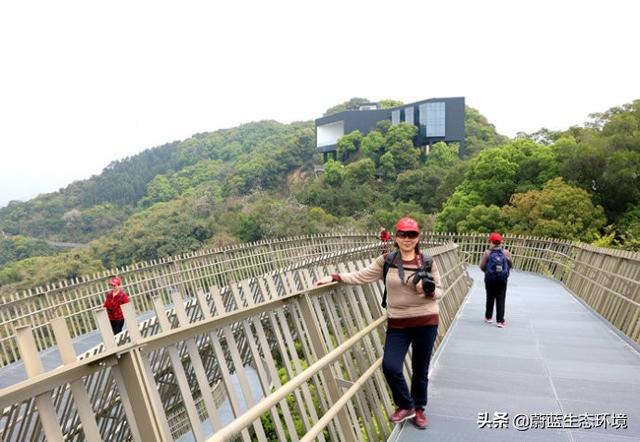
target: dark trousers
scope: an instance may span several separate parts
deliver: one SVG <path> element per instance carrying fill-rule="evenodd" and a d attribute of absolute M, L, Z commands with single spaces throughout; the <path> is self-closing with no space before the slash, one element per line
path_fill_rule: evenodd
<path fill-rule="evenodd" d="M 403 409 L 424 409 L 427 403 L 428 371 L 432 350 L 437 334 L 437 324 L 419 327 L 405 328 L 388 328 L 385 341 L 383 361 L 383 372 L 392 393 L 396 406 Z M 402 370 L 403 365 L 410 343 L 412 347 L 412 371 L 411 392 L 409 392 Z"/>
<path fill-rule="evenodd" d="M 110 320 L 111 325 L 114 335 L 115 335 L 121 332 L 123 328 L 124 323 L 124 319 L 120 320 Z"/>
<path fill-rule="evenodd" d="M 486 297 L 486 305 L 485 318 L 489 319 L 493 317 L 493 313 L 494 301 L 496 305 L 496 318 L 497 322 L 504 322 L 505 305 L 507 282 L 489 282 L 485 281 Z"/>

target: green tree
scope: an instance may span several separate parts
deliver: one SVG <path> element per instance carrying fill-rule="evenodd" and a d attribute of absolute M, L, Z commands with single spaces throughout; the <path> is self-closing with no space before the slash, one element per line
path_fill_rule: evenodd
<path fill-rule="evenodd" d="M 500 148 L 492 148 L 484 151 L 477 156 L 471 163 L 465 175 L 465 179 L 461 186 L 462 190 L 469 194 L 474 192 L 481 196 L 483 205 L 496 205 L 500 206 L 506 204 L 516 188 L 516 181 L 518 170 L 518 164 L 512 161 L 508 157 L 509 150 Z"/>
<path fill-rule="evenodd" d="M 337 186 L 341 184 L 343 180 L 344 176 L 343 166 L 340 162 L 329 159 L 324 166 L 324 174 L 325 180 L 329 185 L 333 186 Z"/>
<path fill-rule="evenodd" d="M 481 205 L 477 205 L 470 210 L 464 220 L 457 222 L 457 231 L 462 233 L 469 232 L 486 233 L 495 231 L 502 232 L 508 231 L 509 222 L 505 217 L 500 207 L 493 205 L 489 206 Z"/>
<path fill-rule="evenodd" d="M 619 219 L 619 229 L 620 239 L 617 243 L 625 249 L 635 251 L 640 251 L 640 202 L 639 202 L 629 208 Z"/>
<path fill-rule="evenodd" d="M 510 205 L 503 208 L 504 214 L 512 225 L 512 232 L 530 235 L 585 241 L 589 242 L 596 239 L 598 231 L 604 226 L 606 221 L 602 207 L 593 205 L 590 194 L 584 190 L 568 184 L 561 178 L 554 178 L 545 184 L 543 190 L 534 190 L 513 195 Z"/>
<path fill-rule="evenodd" d="M 597 193 L 600 201 L 603 205 L 609 218 L 613 220 L 620 216 L 631 205 L 640 201 L 640 151 L 619 150 L 610 154 L 607 159 L 606 166 L 600 181 L 600 186 Z"/>
<path fill-rule="evenodd" d="M 429 166 L 418 169 L 406 171 L 398 175 L 396 182 L 394 186 L 393 194 L 396 199 L 402 201 L 413 201 L 419 204 L 424 211 L 429 212 L 433 212 L 437 209 L 435 194 L 444 174 L 442 170 L 435 166 Z"/>
<path fill-rule="evenodd" d="M 574 137 L 566 136 L 561 138 L 554 144 L 554 148 L 560 163 L 559 167 L 561 175 L 567 182 L 575 184 L 586 190 L 597 191 L 606 166 L 606 152 L 602 147 L 591 144 L 578 143 Z"/>
<path fill-rule="evenodd" d="M 164 202 L 176 198 L 178 195 L 178 190 L 174 188 L 168 178 L 164 175 L 159 175 L 150 181 L 147 187 L 147 195 L 144 200 L 147 207 L 157 202 Z"/>
<path fill-rule="evenodd" d="M 433 145 L 427 159 L 428 164 L 432 164 L 444 169 L 448 169 L 454 166 L 459 161 L 459 151 L 458 153 L 459 146 L 456 144 L 448 145 L 443 142 L 438 142 Z"/>
<path fill-rule="evenodd" d="M 382 176 L 385 181 L 392 181 L 396 176 L 395 160 L 391 152 L 387 152 L 381 156 L 380 161 L 380 172 Z"/>
<path fill-rule="evenodd" d="M 363 138 L 361 144 L 361 149 L 364 154 L 370 158 L 371 158 L 378 164 L 381 156 L 385 153 L 385 148 L 386 142 L 385 138 L 380 131 L 375 130 L 370 132 L 365 136 Z"/>
<path fill-rule="evenodd" d="M 360 131 L 356 130 L 342 137 L 338 140 L 337 147 L 337 155 L 340 160 L 345 161 L 350 157 L 357 152 L 360 147 L 362 140 L 362 135 Z"/>
<path fill-rule="evenodd" d="M 399 124 L 390 126 L 386 134 L 386 146 L 393 146 L 402 143 L 413 143 L 413 139 L 417 132 L 418 128 L 414 125 L 403 122 Z"/>
<path fill-rule="evenodd" d="M 358 184 L 370 184 L 375 178 L 375 165 L 372 159 L 367 158 L 347 165 L 344 169 L 344 177 L 347 182 Z"/>
<path fill-rule="evenodd" d="M 414 147 L 412 142 L 407 140 L 397 142 L 392 145 L 389 152 L 393 155 L 394 163 L 396 171 L 399 172 L 415 168 L 419 163 L 420 154 L 419 150 Z"/>
<path fill-rule="evenodd" d="M 472 191 L 468 192 L 460 189 L 455 191 L 443 206 L 442 211 L 438 214 L 435 226 L 435 230 L 443 232 L 457 232 L 457 226 L 459 222 L 465 220 L 472 208 L 478 205 L 482 204 L 482 198 L 477 193 Z"/>
<path fill-rule="evenodd" d="M 434 206 L 437 208 L 441 208 L 443 204 L 447 201 L 458 187 L 463 183 L 466 172 L 469 166 L 469 161 L 463 161 L 456 164 L 450 169 L 444 171 L 444 175 L 439 186 L 436 190 L 435 195 Z"/>
<path fill-rule="evenodd" d="M 466 106 L 465 109 L 465 158 L 470 158 L 474 157 L 484 150 L 489 148 L 496 147 L 507 141 L 507 138 L 497 133 L 494 125 L 489 123 L 487 119 L 476 109 Z"/>
<path fill-rule="evenodd" d="M 390 99 L 384 99 L 379 101 L 379 105 L 381 109 L 385 109 L 402 106 L 404 103 L 401 101 Z"/>
<path fill-rule="evenodd" d="M 322 116 L 326 116 L 345 111 L 350 110 L 358 110 L 361 105 L 368 104 L 372 102 L 365 98 L 354 97 L 347 101 L 332 107 L 327 110 Z"/>

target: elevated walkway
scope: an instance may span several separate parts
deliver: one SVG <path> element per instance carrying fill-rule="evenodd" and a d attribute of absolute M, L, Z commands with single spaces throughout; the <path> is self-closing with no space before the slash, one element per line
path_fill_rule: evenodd
<path fill-rule="evenodd" d="M 380 369 L 386 319 L 378 304 L 383 290 L 380 282 L 357 287 L 334 283 L 315 288 L 313 282 L 323 275 L 361 269 L 381 252 L 375 235 L 315 236 L 275 240 L 141 264 L 119 271 L 132 301 L 124 307 L 126 331 L 114 339 L 104 309 L 97 309 L 104 296 L 104 274 L 0 297 L 0 366 L 7 383 L 0 385 L 0 441 L 76 440 L 143 441 L 274 441 L 450 441 L 515 440 L 622 441 L 639 440 L 640 356 L 640 254 L 542 238 L 508 237 L 515 267 L 507 297 L 507 328 L 501 329 L 483 322 L 484 294 L 481 272 L 474 266 L 486 246 L 486 236 L 426 233 L 423 243 L 441 270 L 445 294 L 440 303 L 440 324 L 431 376 L 428 429 L 420 432 L 410 424 L 395 427 L 386 418 L 394 405 Z"/>
<path fill-rule="evenodd" d="M 476 266 L 468 270 L 474 281 L 471 292 L 432 364 L 427 411 L 430 426 L 422 432 L 408 422 L 396 429 L 389 440 L 396 442 L 431 441 L 623 441 L 640 440 L 640 354 L 637 347 L 570 294 L 559 282 L 538 275 L 514 271 L 509 282 L 506 305 L 506 326 L 503 330 L 483 321 L 485 300 L 483 275 Z"/>

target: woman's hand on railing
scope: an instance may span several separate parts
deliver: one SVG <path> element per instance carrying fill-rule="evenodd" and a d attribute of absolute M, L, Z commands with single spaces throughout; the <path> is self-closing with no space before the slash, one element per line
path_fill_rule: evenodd
<path fill-rule="evenodd" d="M 332 282 L 333 280 L 332 276 L 328 275 L 330 276 L 326 276 L 316 281 L 315 286 L 320 286 Z"/>

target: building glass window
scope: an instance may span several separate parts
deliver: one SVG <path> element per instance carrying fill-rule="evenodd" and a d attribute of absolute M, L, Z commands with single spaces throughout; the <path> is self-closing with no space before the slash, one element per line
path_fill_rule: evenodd
<path fill-rule="evenodd" d="M 391 120 L 393 125 L 396 125 L 400 123 L 400 110 L 396 110 L 391 112 Z"/>
<path fill-rule="evenodd" d="M 412 107 L 408 107 L 404 109 L 405 118 L 405 122 L 412 125 L 414 124 L 414 108 Z"/>
<path fill-rule="evenodd" d="M 445 137 L 445 117 L 446 113 L 445 102 L 432 102 L 430 103 L 425 103 L 420 105 L 420 125 L 426 127 L 426 137 Z"/>

